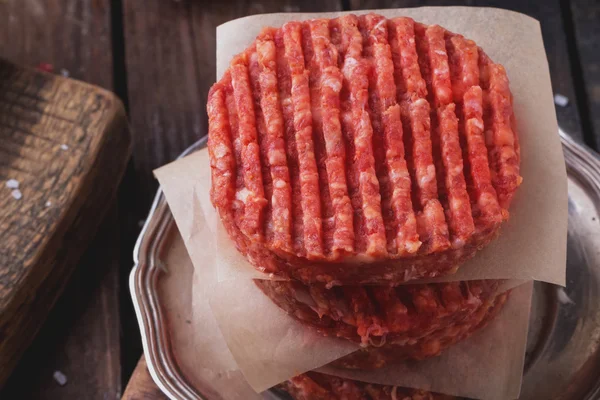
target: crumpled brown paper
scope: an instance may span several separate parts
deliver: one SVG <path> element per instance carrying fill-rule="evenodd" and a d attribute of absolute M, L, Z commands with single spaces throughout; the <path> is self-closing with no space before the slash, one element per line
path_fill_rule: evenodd
<path fill-rule="evenodd" d="M 447 280 L 490 279 L 535 279 L 564 285 L 566 249 L 567 197 L 566 176 L 553 105 L 548 69 L 538 22 L 524 15 L 502 10 L 458 7 L 377 11 L 387 17 L 405 15 L 427 24 L 436 23 L 476 41 L 492 59 L 503 64 L 508 69 L 522 149 L 522 174 L 524 181 L 511 208 L 511 220 L 503 227 L 501 238 L 489 246 Z M 210 260 L 203 256 L 205 247 L 218 248 L 217 266 L 212 283 L 205 282 L 212 309 L 233 357 L 253 388 L 259 391 L 291 376 L 330 361 L 351 351 L 344 341 L 315 337 L 314 343 L 305 338 L 306 328 L 289 318 L 260 293 L 249 279 L 256 274 L 223 233 L 208 200 L 209 170 L 206 153 L 198 153 L 156 171 L 196 269 L 205 267 Z M 516 288 L 507 307 L 495 322 L 475 337 L 450 349 L 440 358 L 406 368 L 417 375 L 380 372 L 353 377 L 360 379 L 403 386 L 422 387 L 451 394 L 490 399 L 514 398 L 518 396 L 531 292 L 529 285 Z M 338 14 L 276 14 L 248 17 L 221 25 L 217 31 L 218 77 L 224 71 L 231 56 L 243 50 L 264 25 L 280 26 L 284 21 L 340 15 Z M 210 230 L 201 232 L 199 215 L 204 217 Z M 438 373 L 435 366 L 444 365 L 445 374 Z M 493 351 L 503 349 L 497 356 Z"/>

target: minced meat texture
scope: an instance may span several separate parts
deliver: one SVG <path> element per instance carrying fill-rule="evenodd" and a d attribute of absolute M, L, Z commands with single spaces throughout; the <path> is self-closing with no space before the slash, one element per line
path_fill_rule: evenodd
<path fill-rule="evenodd" d="M 434 322 L 431 328 L 423 330 L 421 336 L 408 339 L 401 341 L 392 339 L 389 343 L 387 341 L 380 345 L 364 347 L 357 351 L 332 362 L 334 366 L 351 369 L 374 369 L 403 360 L 420 360 L 437 356 L 453 345 L 467 338 L 484 327 L 498 315 L 507 300 L 508 293 L 502 293 L 487 300 L 473 313 L 467 317 L 453 322 L 443 327 Z"/>
<path fill-rule="evenodd" d="M 311 371 L 294 377 L 278 386 L 289 393 L 294 400 L 451 400 L 456 397 L 429 392 L 424 390 L 406 388 L 394 386 L 373 384 L 347 379 Z"/>
<path fill-rule="evenodd" d="M 247 50 L 234 58 L 227 72 L 210 90 L 207 106 L 209 121 L 209 150 L 212 176 L 211 197 L 226 230 L 239 249 L 260 270 L 309 283 L 320 282 L 331 285 L 373 283 L 395 284 L 412 279 L 449 274 L 497 235 L 501 223 L 509 217 L 508 208 L 522 179 L 519 174 L 520 154 L 511 96 L 506 70 L 494 62 L 473 42 L 436 25 L 426 26 L 405 17 L 386 19 L 378 14 L 288 22 L 279 29 L 265 28 Z"/>
<path fill-rule="evenodd" d="M 276 304 L 294 318 L 325 335 L 347 339 L 359 343 L 364 347 L 375 346 L 402 346 L 419 344 L 420 349 L 412 352 L 411 358 L 419 358 L 420 350 L 423 357 L 438 354 L 438 351 L 428 351 L 436 347 L 448 347 L 432 345 L 433 339 L 440 340 L 435 335 L 448 336 L 446 342 L 453 337 L 461 337 L 483 319 L 489 308 L 499 299 L 497 291 L 500 281 L 493 280 L 401 285 L 397 287 L 381 286 L 345 286 L 328 289 L 322 284 L 305 285 L 297 281 L 279 281 L 255 280 L 256 285 Z"/>

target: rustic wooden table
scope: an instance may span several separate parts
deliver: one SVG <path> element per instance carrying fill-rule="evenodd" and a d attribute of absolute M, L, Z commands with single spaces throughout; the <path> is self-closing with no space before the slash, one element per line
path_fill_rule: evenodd
<path fill-rule="evenodd" d="M 24 65 L 52 64 L 54 71 L 113 90 L 121 97 L 127 106 L 134 134 L 133 155 L 116 204 L 32 346 L 27 352 L 0 395 L 7 399 L 113 399 L 123 397 L 129 399 L 165 399 L 151 381 L 142 358 L 133 376 L 134 383 L 124 390 L 141 356 L 140 337 L 128 290 L 128 277 L 132 264 L 132 248 L 157 186 L 151 170 L 175 158 L 183 150 L 206 133 L 205 99 L 209 88 L 215 80 L 215 27 L 228 20 L 251 14 L 281 11 L 325 11 L 434 5 L 465 5 L 502 7 L 529 14 L 541 22 L 555 93 L 569 98 L 568 106 L 557 106 L 559 124 L 577 138 L 597 150 L 600 143 L 600 3 L 595 0 L 541 0 L 537 1 L 501 0 L 469 0 L 459 1 L 425 0 L 264 0 L 260 1 L 232 0 L 210 1 L 192 0 L 0 0 L 0 56 Z M 67 376 L 68 383 L 62 387 L 52 378 L 56 370 Z"/>

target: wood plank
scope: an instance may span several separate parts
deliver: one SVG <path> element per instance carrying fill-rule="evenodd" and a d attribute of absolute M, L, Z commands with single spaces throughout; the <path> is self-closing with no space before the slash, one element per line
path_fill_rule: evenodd
<path fill-rule="evenodd" d="M 350 0 L 351 9 L 367 9 L 399 7 L 463 5 L 501 8 L 508 9 L 529 15 L 539 20 L 541 24 L 543 37 L 549 62 L 551 78 L 554 92 L 566 96 L 571 101 L 567 107 L 556 107 L 557 115 L 560 126 L 579 140 L 583 141 L 583 134 L 580 115 L 576 98 L 576 93 L 569 57 L 560 0 L 537 1 L 503 0 L 468 0 L 460 2 L 451 2 L 444 0 Z"/>
<path fill-rule="evenodd" d="M 106 393 L 121 393 L 119 358 L 119 312 L 118 307 L 119 283 L 115 279 L 117 265 L 108 263 L 103 266 L 89 262 L 97 257 L 106 260 L 100 248 L 116 249 L 118 244 L 114 233 L 96 244 L 96 250 L 90 250 L 80 264 L 49 320 L 42 329 L 42 334 L 19 363 L 4 392 L 0 392 L 0 398 L 107 398 L 103 396 L 92 397 L 83 394 L 101 386 Z M 111 44 L 111 0 L 1 0 L 0 5 L 0 55 L 22 65 L 36 66 L 42 63 L 50 63 L 57 72 L 110 89 L 113 82 L 113 64 Z M 76 228 L 65 237 L 80 255 L 89 243 L 89 237 Z M 38 292 L 29 306 L 36 310 L 49 309 L 54 303 L 54 298 L 46 298 L 44 292 Z M 59 386 L 52 378 L 53 368 L 59 368 L 69 375 L 69 381 L 67 390 L 55 390 Z M 72 257 L 63 249 L 62 263 L 72 268 L 80 256 Z M 40 314 L 25 336 L 33 336 L 44 319 Z M 67 283 L 67 276 L 48 281 L 59 290 Z M 110 204 L 111 190 L 103 207 L 94 211 L 94 222 Z M 115 170 L 122 168 L 114 161 L 119 153 L 112 151 L 112 157 Z M 110 272 L 105 275 L 103 269 L 108 265 Z M 89 300 L 92 292 L 95 300 Z M 90 225 L 91 235 L 94 228 Z M 113 172 L 115 178 L 119 172 Z"/>
<path fill-rule="evenodd" d="M 216 26 L 229 20 L 251 14 L 285 11 L 334 11 L 342 8 L 339 0 L 309 0 L 305 1 L 285 0 L 267 0 L 258 2 L 242 1 L 192 1 L 146 0 L 142 2 L 134 0 L 123 0 L 123 16 L 129 111 L 134 137 L 133 164 L 125 178 L 120 201 L 125 218 L 121 230 L 125 235 L 122 263 L 131 262 L 131 249 L 140 230 L 139 222 L 145 218 L 157 187 L 152 170 L 174 159 L 187 147 L 207 133 L 207 120 L 205 107 L 208 90 L 215 81 Z M 134 368 L 141 354 L 139 335 L 124 336 L 124 374 L 128 375 Z M 132 332 L 138 329 L 133 310 L 129 307 L 122 309 L 123 332 Z"/>
<path fill-rule="evenodd" d="M 0 4 L 0 55 L 18 64 L 35 67 L 41 63 L 51 63 L 59 74 L 63 69 L 69 72 L 70 76 L 108 89 L 112 88 L 112 63 L 110 17 L 110 0 L 2 0 Z"/>
<path fill-rule="evenodd" d="M 134 371 L 123 395 L 122 400 L 168 400 L 167 396 L 163 394 L 153 381 L 148 370 L 146 361 L 144 356 L 142 355 Z"/>
<path fill-rule="evenodd" d="M 571 5 L 571 15 L 576 41 L 576 49 L 574 55 L 578 61 L 574 67 L 575 76 L 580 78 L 581 91 L 580 96 L 580 103 L 584 120 L 583 126 L 586 131 L 587 144 L 600 151 L 600 2 L 588 0 L 574 0 L 565 4 Z"/>
<path fill-rule="evenodd" d="M 119 399 L 121 390 L 119 324 L 118 306 L 119 302 L 118 295 L 119 264 L 118 249 L 115 245 L 118 237 L 117 209 L 113 206 L 93 243 L 81 260 L 70 283 L 52 311 L 38 337 L 26 353 L 8 382 L 0 397 L 10 399 Z M 61 386 L 52 376 L 57 370 L 67 377 L 67 385 Z"/>

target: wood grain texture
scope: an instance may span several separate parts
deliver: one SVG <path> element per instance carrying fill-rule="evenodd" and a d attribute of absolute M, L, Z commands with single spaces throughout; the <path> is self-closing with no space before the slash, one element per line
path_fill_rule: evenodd
<path fill-rule="evenodd" d="M 49 315 L 39 334 L 25 354 L 0 394 L 0 398 L 52 400 L 63 399 L 119 399 L 121 394 L 121 382 L 118 295 L 119 263 L 117 242 L 119 237 L 117 209 L 115 204 L 107 215 L 91 245 L 85 253 L 64 292 Z M 61 387 L 52 376 L 56 370 L 67 376 L 68 383 Z"/>
<path fill-rule="evenodd" d="M 134 371 L 123 395 L 122 400 L 168 400 L 167 396 L 163 394 L 153 381 L 148 370 L 146 361 L 144 356 L 142 355 Z"/>
<path fill-rule="evenodd" d="M 572 22 L 574 27 L 576 42 L 576 47 L 574 55 L 579 61 L 576 66 L 576 73 L 580 74 L 582 90 L 579 94 L 579 100 L 584 112 L 585 121 L 584 126 L 587 131 L 588 144 L 597 150 L 600 145 L 600 2 L 593 0 L 575 0 L 570 2 Z"/>
<path fill-rule="evenodd" d="M 350 0 L 351 9 L 399 8 L 404 7 L 431 6 L 450 6 L 455 5 L 489 7 L 494 7 L 512 10 L 526 14 L 540 21 L 543 37 L 548 58 L 553 89 L 554 93 L 562 94 L 571 100 L 567 107 L 556 107 L 557 115 L 560 126 L 579 140 L 583 142 L 583 134 L 581 124 L 581 119 L 576 100 L 576 92 L 572 74 L 563 16 L 559 0 L 535 1 L 507 0 L 468 0 L 462 1 L 442 0 Z"/>
<path fill-rule="evenodd" d="M 112 61 L 110 19 L 110 0 L 1 0 L 0 5 L 0 56 L 21 65 L 35 66 L 41 63 L 51 63 L 59 74 L 64 69 L 74 78 L 110 89 L 112 85 Z"/>
<path fill-rule="evenodd" d="M 15 179 L 20 182 L 21 199 L 12 198 L 10 189 L 3 184 L 0 188 L 0 339 L 0 384 L 4 381 L 38 330 L 66 283 L 109 208 L 130 152 L 130 135 L 122 104 L 112 93 L 88 84 L 19 67 L 0 61 L 0 181 Z"/>

